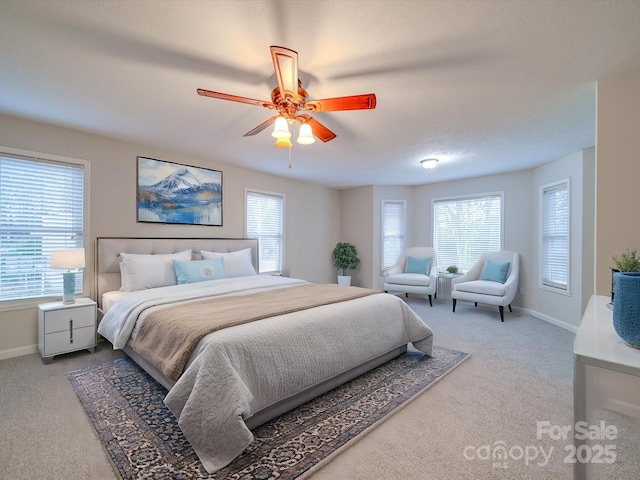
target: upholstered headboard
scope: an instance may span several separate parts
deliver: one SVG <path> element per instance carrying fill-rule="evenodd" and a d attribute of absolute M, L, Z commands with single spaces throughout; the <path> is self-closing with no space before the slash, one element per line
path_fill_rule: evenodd
<path fill-rule="evenodd" d="M 96 299 L 100 306 L 103 294 L 110 291 L 119 290 L 121 281 L 120 268 L 120 253 L 147 254 L 163 254 L 174 253 L 189 249 L 193 251 L 194 259 L 199 259 L 200 250 L 211 251 L 225 253 L 251 248 L 253 266 L 258 272 L 258 239 L 239 239 L 191 238 L 140 238 L 118 237 L 98 237 L 96 243 Z"/>

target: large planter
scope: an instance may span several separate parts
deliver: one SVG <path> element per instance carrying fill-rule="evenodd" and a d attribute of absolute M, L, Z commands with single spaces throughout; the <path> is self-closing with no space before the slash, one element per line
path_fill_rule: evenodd
<path fill-rule="evenodd" d="M 640 272 L 620 272 L 615 274 L 615 291 L 613 311 L 613 322 L 614 328 L 619 337 L 629 345 L 635 348 L 640 348 Z"/>
<path fill-rule="evenodd" d="M 611 268 L 611 304 L 615 303 L 614 302 L 615 292 L 615 275 L 621 271 L 615 268 Z"/>
<path fill-rule="evenodd" d="M 337 281 L 338 285 L 346 286 L 350 286 L 351 284 L 351 276 L 346 276 L 338 275 L 337 277 Z"/>

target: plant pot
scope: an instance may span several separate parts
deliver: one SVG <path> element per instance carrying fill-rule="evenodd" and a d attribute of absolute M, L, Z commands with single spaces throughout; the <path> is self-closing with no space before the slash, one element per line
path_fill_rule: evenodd
<path fill-rule="evenodd" d="M 620 338 L 626 342 L 629 346 L 636 348 L 640 348 L 640 272 L 620 272 L 615 274 L 615 291 L 613 311 L 613 323 L 614 329 Z"/>
<path fill-rule="evenodd" d="M 346 286 L 350 286 L 351 284 L 351 276 L 344 276 L 338 275 L 337 277 L 337 281 L 338 285 Z"/>
<path fill-rule="evenodd" d="M 614 303 L 615 291 L 615 275 L 621 271 L 615 268 L 610 268 L 611 270 L 611 299 L 610 301 L 612 305 Z"/>

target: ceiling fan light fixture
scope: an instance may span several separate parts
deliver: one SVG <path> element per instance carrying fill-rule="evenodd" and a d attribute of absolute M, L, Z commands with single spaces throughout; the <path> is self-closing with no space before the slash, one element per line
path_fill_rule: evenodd
<path fill-rule="evenodd" d="M 299 135 L 297 139 L 297 143 L 304 145 L 309 145 L 314 143 L 315 139 L 313 135 L 312 130 L 310 124 L 305 123 L 300 126 L 300 130 Z"/>
<path fill-rule="evenodd" d="M 284 137 L 276 139 L 275 145 L 281 148 L 289 148 L 293 145 L 292 144 L 290 140 L 289 137 Z"/>
<path fill-rule="evenodd" d="M 272 136 L 277 139 L 287 138 L 291 137 L 291 133 L 289 132 L 287 119 L 282 116 L 276 117 L 274 129 L 272 133 Z"/>
<path fill-rule="evenodd" d="M 421 164 L 424 169 L 430 169 L 436 166 L 438 162 L 438 159 L 432 158 L 428 159 L 426 159 L 421 161 Z"/>

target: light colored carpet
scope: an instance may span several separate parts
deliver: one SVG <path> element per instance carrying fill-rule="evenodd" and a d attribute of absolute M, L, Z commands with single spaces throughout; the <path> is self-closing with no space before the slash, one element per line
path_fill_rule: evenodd
<path fill-rule="evenodd" d="M 336 479 L 491 479 L 562 479 L 571 478 L 571 465 L 564 463 L 571 440 L 555 441 L 548 438 L 537 439 L 536 422 L 547 421 L 554 425 L 572 425 L 573 334 L 529 316 L 505 312 L 505 323 L 500 323 L 497 310 L 460 303 L 455 314 L 451 313 L 451 301 L 437 300 L 431 309 L 423 299 L 408 299 L 409 303 L 434 331 L 437 344 L 471 353 L 471 358 L 452 373 L 311 476 L 312 480 Z M 121 356 L 102 341 L 96 353 L 80 352 L 55 358 L 50 365 L 44 365 L 37 354 L 0 361 L 0 479 L 117 479 L 64 373 Z M 617 460 L 614 464 L 589 467 L 595 478 L 640 479 L 640 463 L 637 459 L 638 423 L 617 415 L 602 411 L 602 418 L 619 428 L 619 438 L 615 440 Z M 546 453 L 553 447 L 548 465 L 541 466 L 542 456 L 530 462 L 510 458 L 498 467 L 491 460 L 465 459 L 464 451 L 477 454 L 480 447 L 492 448 L 498 441 L 508 448 L 544 447 Z"/>

